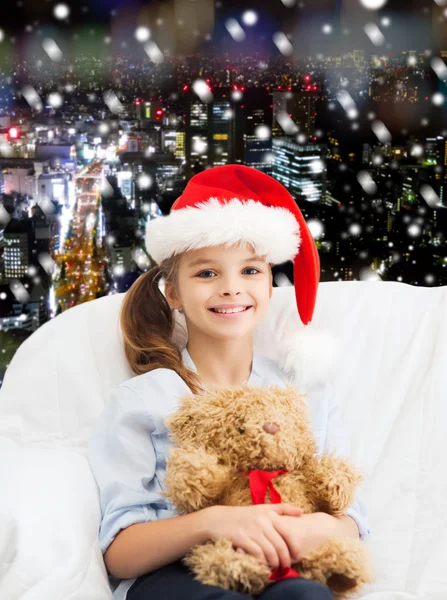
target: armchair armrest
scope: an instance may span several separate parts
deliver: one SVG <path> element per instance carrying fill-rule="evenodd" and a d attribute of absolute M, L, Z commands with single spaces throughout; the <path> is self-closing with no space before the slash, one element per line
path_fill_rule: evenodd
<path fill-rule="evenodd" d="M 19 446 L 8 438 L 0 436 L 0 479 L 4 493 L 0 495 L 0 522 L 5 524 L 0 533 L 0 598 L 18 600 L 27 594 L 28 598 L 47 600 L 60 598 L 86 600 L 112 600 L 112 595 L 98 540 L 98 532 L 101 515 L 97 487 L 86 457 L 73 449 L 63 448 L 47 449 L 29 446 Z"/>

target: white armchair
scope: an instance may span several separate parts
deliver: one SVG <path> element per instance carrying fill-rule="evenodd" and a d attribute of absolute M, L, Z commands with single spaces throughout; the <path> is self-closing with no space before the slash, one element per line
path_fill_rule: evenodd
<path fill-rule="evenodd" d="M 444 446 L 447 430 L 447 288 L 420 288 L 393 282 L 321 282 L 312 327 L 335 335 L 339 348 L 333 380 L 334 391 L 341 399 L 345 423 L 351 439 L 351 457 L 367 476 L 362 491 L 368 506 L 371 534 L 368 541 L 375 567 L 375 583 L 365 588 L 358 597 L 370 600 L 445 600 L 447 596 L 447 455 Z M 86 456 L 87 443 L 95 423 L 113 387 L 133 376 L 124 358 L 118 315 L 124 293 L 98 299 L 71 309 L 41 327 L 20 346 L 7 370 L 0 393 L 0 482 L 0 598 L 7 600 L 111 600 L 112 596 L 97 539 L 100 516 L 99 495 Z M 260 351 L 276 360 L 278 351 L 275 341 L 297 317 L 293 287 L 274 288 L 271 306 L 254 341 Z"/>

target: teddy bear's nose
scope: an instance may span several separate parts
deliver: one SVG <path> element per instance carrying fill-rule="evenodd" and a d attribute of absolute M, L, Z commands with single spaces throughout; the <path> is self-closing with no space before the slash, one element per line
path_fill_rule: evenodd
<path fill-rule="evenodd" d="M 278 430 L 279 432 L 280 427 L 276 424 L 269 423 L 265 423 L 263 426 L 264 431 L 265 431 L 270 434 L 274 435 Z"/>

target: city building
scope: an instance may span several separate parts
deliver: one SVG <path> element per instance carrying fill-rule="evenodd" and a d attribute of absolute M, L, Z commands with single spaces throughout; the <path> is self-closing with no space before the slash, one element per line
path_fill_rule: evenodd
<path fill-rule="evenodd" d="M 290 137 L 274 137 L 272 141 L 273 157 L 273 163 L 272 176 L 285 186 L 295 199 L 306 200 L 313 202 L 320 202 L 324 200 L 326 188 L 326 168 L 323 162 L 326 158 L 326 146 L 317 144 L 299 144 Z"/>

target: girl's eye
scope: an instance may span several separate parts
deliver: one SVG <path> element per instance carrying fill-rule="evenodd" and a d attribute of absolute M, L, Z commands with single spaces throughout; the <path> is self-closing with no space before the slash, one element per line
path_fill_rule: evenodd
<path fill-rule="evenodd" d="M 247 268 L 243 270 L 246 271 L 255 271 L 254 275 L 260 272 L 258 269 L 254 268 Z M 214 273 L 210 270 L 206 270 L 196 275 L 199 277 L 200 277 L 205 273 Z M 202 277 L 205 278 L 211 278 L 209 277 Z"/>

